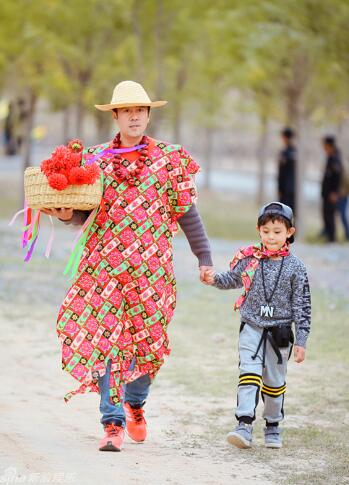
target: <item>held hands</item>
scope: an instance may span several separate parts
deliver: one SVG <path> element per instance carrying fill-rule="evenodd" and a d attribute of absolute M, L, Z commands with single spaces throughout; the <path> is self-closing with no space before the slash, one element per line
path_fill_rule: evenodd
<path fill-rule="evenodd" d="M 41 211 L 46 214 L 60 219 L 63 221 L 67 221 L 71 219 L 73 215 L 73 209 L 71 208 L 65 208 L 55 209 L 57 208 L 48 209 L 42 208 Z"/>
<path fill-rule="evenodd" d="M 200 272 L 200 281 L 205 284 L 208 285 L 212 285 L 214 281 L 214 277 L 215 271 L 214 271 L 212 266 L 202 266 L 199 268 Z"/>
<path fill-rule="evenodd" d="M 298 346 L 294 346 L 294 361 L 297 363 L 302 363 L 305 359 L 305 348 L 303 347 Z"/>

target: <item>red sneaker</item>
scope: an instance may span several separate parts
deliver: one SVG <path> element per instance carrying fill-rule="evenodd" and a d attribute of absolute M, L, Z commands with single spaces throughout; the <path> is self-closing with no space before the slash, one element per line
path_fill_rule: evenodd
<path fill-rule="evenodd" d="M 144 412 L 142 408 L 135 408 L 131 407 L 129 403 L 125 403 L 124 407 L 126 415 L 126 429 L 128 434 L 134 441 L 139 442 L 143 442 L 146 438 L 147 434 L 146 425 L 146 421 L 144 417 Z"/>
<path fill-rule="evenodd" d="M 100 440 L 99 449 L 101 451 L 120 451 L 124 440 L 125 433 L 124 428 L 113 423 L 108 423 L 104 425 L 105 435 L 101 441 Z"/>

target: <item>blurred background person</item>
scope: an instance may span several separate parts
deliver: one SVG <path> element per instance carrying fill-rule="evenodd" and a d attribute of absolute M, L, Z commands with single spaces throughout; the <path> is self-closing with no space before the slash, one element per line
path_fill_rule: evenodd
<path fill-rule="evenodd" d="M 324 235 L 329 242 L 334 242 L 336 238 L 335 215 L 340 197 L 340 191 L 342 176 L 342 165 L 340 153 L 336 145 L 336 140 L 334 136 L 327 135 L 323 139 L 323 146 L 326 156 L 326 163 L 323 176 L 321 190 L 321 194 L 323 202 L 322 207 L 322 211 L 324 227 Z"/>
<path fill-rule="evenodd" d="M 28 115 L 26 104 L 24 99 L 20 97 L 17 101 L 15 106 L 14 127 L 14 135 L 16 146 L 16 152 L 20 152 L 24 140 L 24 136 Z"/>
<path fill-rule="evenodd" d="M 342 170 L 340 188 L 339 193 L 338 208 L 341 220 L 343 225 L 345 237 L 346 240 L 349 241 L 349 228 L 348 213 L 347 206 L 348 208 L 349 186 L 349 169 L 348 162 L 341 160 L 342 164 Z"/>
<path fill-rule="evenodd" d="M 295 214 L 295 174 L 297 155 L 296 147 L 294 145 L 295 132 L 291 128 L 287 127 L 281 131 L 281 137 L 284 148 L 280 151 L 278 161 L 278 193 L 279 201 L 291 207 Z"/>
<path fill-rule="evenodd" d="M 16 142 L 14 134 L 14 124 L 15 118 L 14 107 L 13 102 L 9 102 L 6 117 L 4 121 L 4 146 L 6 155 L 16 155 Z"/>

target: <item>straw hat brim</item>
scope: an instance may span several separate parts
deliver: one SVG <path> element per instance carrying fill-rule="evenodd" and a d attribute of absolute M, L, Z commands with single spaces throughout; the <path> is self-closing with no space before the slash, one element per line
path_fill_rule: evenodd
<path fill-rule="evenodd" d="M 152 108 L 156 108 L 161 107 L 167 104 L 167 101 L 153 101 L 155 102 L 140 103 L 142 102 L 128 103 L 104 104 L 105 105 L 93 105 L 99 110 L 104 111 L 108 111 L 119 108 L 138 106 L 148 106 Z"/>

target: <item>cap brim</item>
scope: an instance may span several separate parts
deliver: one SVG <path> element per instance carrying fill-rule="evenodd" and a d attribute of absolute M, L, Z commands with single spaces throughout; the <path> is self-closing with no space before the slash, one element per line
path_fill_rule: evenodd
<path fill-rule="evenodd" d="M 141 103 L 137 102 L 133 103 L 122 103 L 112 104 L 98 105 L 94 105 L 98 110 L 105 111 L 110 111 L 119 108 L 129 107 L 140 106 L 146 106 L 152 108 L 156 108 L 161 107 L 167 104 L 169 102 L 165 101 L 153 101 L 155 102 L 145 103 Z"/>

